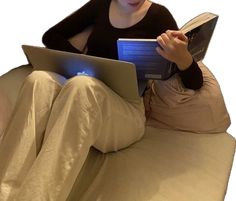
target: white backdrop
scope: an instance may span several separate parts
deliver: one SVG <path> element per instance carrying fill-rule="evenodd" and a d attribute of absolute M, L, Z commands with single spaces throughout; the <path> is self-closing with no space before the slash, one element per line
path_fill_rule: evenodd
<path fill-rule="evenodd" d="M 29 44 L 42 46 L 41 39 L 42 35 L 47 29 L 84 4 L 88 0 L 42 0 L 38 1 L 26 0 L 9 0 L 0 2 L 0 48 L 1 52 L 0 61 L 0 76 L 14 67 L 27 63 L 24 55 L 21 49 L 21 44 Z M 236 91 L 233 86 L 236 86 L 236 77 L 234 73 L 235 63 L 235 51 L 232 50 L 236 47 L 236 44 L 234 36 L 236 31 L 235 24 L 233 19 L 236 19 L 236 8 L 231 0 L 218 1 L 212 0 L 180 0 L 176 1 L 170 0 L 155 0 L 153 1 L 158 2 L 167 6 L 174 16 L 179 26 L 183 25 L 188 20 L 201 12 L 208 11 L 218 14 L 220 16 L 204 62 L 211 70 L 219 81 L 225 99 L 226 105 L 231 116 L 232 125 L 230 127 L 228 131 L 236 137 Z M 225 201 L 231 201 L 235 200 L 236 194 L 232 188 L 236 181 L 235 171 L 236 167 L 234 166 L 233 171 Z"/>

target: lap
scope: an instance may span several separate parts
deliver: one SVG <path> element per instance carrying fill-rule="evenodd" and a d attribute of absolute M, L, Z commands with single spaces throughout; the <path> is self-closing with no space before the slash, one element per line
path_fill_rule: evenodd
<path fill-rule="evenodd" d="M 92 97 L 103 99 L 101 107 L 100 107 L 103 119 L 102 122 L 101 132 L 94 144 L 94 147 L 103 152 L 116 151 L 120 149 L 124 148 L 130 145 L 138 140 L 143 136 L 144 132 L 145 116 L 144 111 L 144 107 L 142 99 L 140 97 L 140 102 L 134 102 L 134 103 L 127 101 L 114 92 L 114 91 L 99 80 L 95 78 L 86 76 L 77 76 L 67 81 L 62 90 L 69 88 L 73 90 L 72 88 L 78 88 L 78 93 L 84 93 L 86 90 L 87 92 L 84 98 L 88 100 L 92 100 L 91 96 Z"/>
<path fill-rule="evenodd" d="M 120 149 L 124 148 L 137 141 L 142 137 L 144 133 L 145 115 L 143 102 L 140 97 L 140 102 L 130 102 L 126 100 L 121 97 L 110 88 L 101 81 L 95 78 L 87 76 L 76 76 L 71 78 L 67 80 L 62 76 L 52 72 L 42 71 L 34 71 L 29 75 L 27 79 L 33 81 L 38 80 L 45 85 L 50 84 L 50 82 L 56 82 L 62 86 L 59 94 L 56 99 L 60 99 L 63 97 L 68 97 L 68 94 L 74 94 L 72 98 L 80 98 L 79 104 L 91 104 L 91 105 L 95 104 L 94 99 L 101 100 L 100 110 L 103 120 L 102 119 L 101 131 L 99 136 L 95 142 L 94 147 L 103 152 L 116 151 Z M 58 108 L 63 107 L 65 101 L 69 100 L 69 98 L 63 98 Z M 75 110 L 78 107 L 73 106 Z M 85 118 L 88 113 L 85 113 Z M 98 109 L 94 108 L 96 110 Z"/>

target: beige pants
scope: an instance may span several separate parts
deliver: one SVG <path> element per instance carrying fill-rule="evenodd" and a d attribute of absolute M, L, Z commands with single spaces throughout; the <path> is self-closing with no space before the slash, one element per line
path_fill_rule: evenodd
<path fill-rule="evenodd" d="M 5 133 L 0 148 L 0 201 L 10 200 L 25 201 L 65 201 L 77 176 L 78 175 L 87 156 L 91 145 L 103 152 L 116 151 L 126 147 L 139 140 L 144 135 L 144 126 L 145 120 L 144 109 L 142 101 L 133 103 L 127 101 L 121 98 L 103 83 L 97 79 L 85 76 L 77 76 L 67 81 L 62 77 L 54 73 L 39 71 L 35 71 L 27 77 L 21 89 L 13 116 Z"/>

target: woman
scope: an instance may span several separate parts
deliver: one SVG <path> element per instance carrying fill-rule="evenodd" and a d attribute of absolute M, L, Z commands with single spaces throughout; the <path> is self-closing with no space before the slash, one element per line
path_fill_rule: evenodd
<path fill-rule="evenodd" d="M 0 164 L 0 175 L 1 187 L 0 200 L 22 200 L 26 201 L 35 200 L 53 200 L 58 201 L 66 199 L 76 178 L 79 173 L 91 146 L 93 146 L 104 153 L 124 148 L 141 139 L 144 133 L 145 123 L 145 111 L 142 99 L 138 102 L 128 102 L 120 97 L 100 81 L 94 78 L 83 76 L 77 76 L 67 81 L 62 76 L 49 72 L 36 71 L 27 77 L 22 87 L 12 119 L 4 135 L 0 149 L 0 160 L 5 162 Z M 69 39 L 89 26 L 93 25 L 93 30 L 88 39 L 87 48 L 87 54 L 91 55 L 117 59 L 116 42 L 117 38 L 156 38 L 162 48 L 157 48 L 157 52 L 177 65 L 181 79 L 186 88 L 199 89 L 202 84 L 202 73 L 198 66 L 187 49 L 188 40 L 178 29 L 175 21 L 170 13 L 165 7 L 146 0 L 91 0 L 76 12 L 66 18 L 46 32 L 43 37 L 44 44 L 49 48 L 79 53 L 82 52 L 69 43 Z"/>

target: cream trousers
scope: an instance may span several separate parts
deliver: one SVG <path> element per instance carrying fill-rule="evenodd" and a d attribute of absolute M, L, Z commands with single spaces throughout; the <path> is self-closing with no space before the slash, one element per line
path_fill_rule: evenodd
<path fill-rule="evenodd" d="M 129 102 L 123 99 L 114 92 L 103 83 L 97 79 L 85 76 L 77 76 L 67 80 L 58 74 L 42 71 L 34 71 L 25 80 L 20 92 L 14 112 L 10 122 L 4 134 L 0 149 L 0 201 L 10 200 L 21 201 L 65 201 L 78 175 L 89 152 L 90 147 L 93 146 L 104 153 L 125 148 L 137 141 L 144 135 L 144 129 L 145 119 L 143 103 L 141 97 L 139 102 Z"/>

